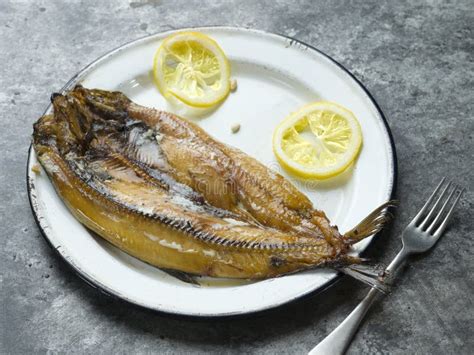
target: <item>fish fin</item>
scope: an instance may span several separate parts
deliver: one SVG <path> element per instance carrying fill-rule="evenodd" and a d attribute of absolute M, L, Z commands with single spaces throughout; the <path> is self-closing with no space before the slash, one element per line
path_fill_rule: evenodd
<path fill-rule="evenodd" d="M 373 211 L 357 225 L 352 229 L 345 233 L 344 236 L 351 244 L 355 243 L 369 236 L 377 233 L 390 221 L 392 216 L 387 210 L 391 207 L 395 207 L 398 205 L 398 201 L 390 200 L 381 205 Z"/>
<path fill-rule="evenodd" d="M 202 285 L 197 281 L 197 277 L 188 273 L 170 269 L 164 269 L 162 268 L 161 270 L 171 276 L 183 282 L 190 284 L 194 286 L 200 287 Z"/>
<path fill-rule="evenodd" d="M 388 276 L 383 265 L 375 265 L 364 263 L 365 259 L 350 257 L 350 261 L 357 263 L 336 267 L 336 270 L 343 272 L 343 273 L 376 289 L 385 294 L 390 291 L 390 285 L 386 281 Z"/>

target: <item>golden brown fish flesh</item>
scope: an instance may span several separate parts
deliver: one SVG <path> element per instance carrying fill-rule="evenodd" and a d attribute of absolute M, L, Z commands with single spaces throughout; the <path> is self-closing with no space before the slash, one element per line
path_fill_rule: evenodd
<path fill-rule="evenodd" d="M 88 89 L 78 86 L 69 93 L 52 95 L 54 114 L 41 117 L 34 125 L 34 149 L 60 197 L 79 221 L 118 248 L 152 265 L 198 275 L 221 277 L 258 279 L 272 277 L 320 266 L 336 268 L 372 284 L 380 285 L 368 268 L 357 267 L 360 259 L 346 256 L 352 244 L 378 231 L 386 220 L 385 210 L 391 203 L 382 205 L 350 232 L 342 236 L 321 211 L 314 209 L 310 201 L 287 180 L 244 153 L 215 140 L 195 124 L 169 113 L 140 106 L 132 102 L 122 93 Z"/>

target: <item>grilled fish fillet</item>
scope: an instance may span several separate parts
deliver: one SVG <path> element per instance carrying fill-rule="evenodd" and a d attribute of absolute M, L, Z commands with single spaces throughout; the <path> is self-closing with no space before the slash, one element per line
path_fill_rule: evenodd
<path fill-rule="evenodd" d="M 324 212 L 315 209 L 307 197 L 300 192 L 287 180 L 244 153 L 217 141 L 195 124 L 169 113 L 148 108 L 133 103 L 123 93 L 87 89 L 77 85 L 70 93 L 52 95 L 53 114 L 41 117 L 34 125 L 33 144 L 38 158 L 52 182 L 58 194 L 77 219 L 87 227 L 120 249 L 154 266 L 199 275 L 218 277 L 262 279 L 322 266 L 337 268 L 361 280 L 380 287 L 380 283 L 367 267 L 359 268 L 360 259 L 347 256 L 352 244 L 380 230 L 387 219 L 386 210 L 390 202 L 379 207 L 355 228 L 344 235 L 331 225 Z"/>

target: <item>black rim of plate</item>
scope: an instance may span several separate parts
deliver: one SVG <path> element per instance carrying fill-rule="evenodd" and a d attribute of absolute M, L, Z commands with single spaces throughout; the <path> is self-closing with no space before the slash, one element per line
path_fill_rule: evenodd
<path fill-rule="evenodd" d="M 36 197 L 34 181 L 30 177 L 31 173 L 29 169 L 32 146 L 30 143 L 26 167 L 27 189 L 30 206 L 35 220 L 42 235 L 48 244 L 63 261 L 87 284 L 93 288 L 108 296 L 118 300 L 124 301 L 133 306 L 174 318 L 189 319 L 210 320 L 232 318 L 246 318 L 250 316 L 261 315 L 275 311 L 294 302 L 306 300 L 317 295 L 330 287 L 340 280 L 343 274 L 338 272 L 337 276 L 327 282 L 322 286 L 308 293 L 294 298 L 282 303 L 259 310 L 242 313 L 194 315 L 187 314 L 156 309 L 140 304 L 129 298 L 103 286 L 100 282 L 91 278 L 74 265 L 53 245 L 40 221 L 41 217 L 38 212 L 38 204 Z M 388 136 L 391 147 L 393 163 L 392 182 L 390 197 L 392 200 L 396 193 L 397 182 L 398 178 L 398 166 L 396 149 L 392 133 L 387 120 L 383 112 L 373 96 L 360 80 L 355 77 L 347 68 L 325 53 L 313 46 L 290 36 L 244 27 L 218 26 L 208 26 L 204 27 L 191 27 L 156 33 L 133 40 L 109 51 L 87 65 L 75 74 L 64 86 L 61 91 L 66 90 L 76 83 L 82 74 L 87 70 L 102 60 L 118 51 L 136 43 L 165 33 L 170 33 L 182 31 L 189 29 L 200 30 L 225 29 L 230 30 L 252 32 L 265 35 L 277 36 L 283 39 L 289 40 L 291 44 L 296 43 L 308 48 L 323 56 L 342 70 L 354 81 L 360 86 L 376 109 L 381 118 Z M 51 105 L 49 104 L 45 111 L 45 113 L 50 109 Z M 365 252 L 372 242 L 371 242 L 363 252 Z M 372 237 L 376 238 L 378 234 Z"/>

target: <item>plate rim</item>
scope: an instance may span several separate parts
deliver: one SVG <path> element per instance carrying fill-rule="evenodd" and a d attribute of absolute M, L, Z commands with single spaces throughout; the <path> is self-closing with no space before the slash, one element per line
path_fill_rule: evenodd
<path fill-rule="evenodd" d="M 32 178 L 32 173 L 29 169 L 33 146 L 30 142 L 26 167 L 26 177 L 28 198 L 34 219 L 43 237 L 54 252 L 82 280 L 89 286 L 114 299 L 123 301 L 136 307 L 174 318 L 181 318 L 207 320 L 234 318 L 245 318 L 251 316 L 275 311 L 287 305 L 313 297 L 327 289 L 340 280 L 343 274 L 340 272 L 321 286 L 305 294 L 300 295 L 279 304 L 271 305 L 261 309 L 241 312 L 236 312 L 208 314 L 191 314 L 155 308 L 140 303 L 103 285 L 100 281 L 94 279 L 85 273 L 71 261 L 57 248 L 52 244 L 45 226 L 41 224 L 42 215 L 36 193 L 36 187 Z M 187 27 L 158 32 L 129 41 L 108 51 L 89 63 L 74 74 L 59 91 L 63 92 L 73 86 L 82 74 L 108 57 L 134 44 L 156 36 L 188 30 L 220 30 L 240 31 L 267 36 L 279 37 L 301 45 L 321 55 L 343 71 L 361 88 L 375 108 L 383 124 L 388 137 L 391 148 L 393 165 L 391 174 L 390 199 L 395 198 L 398 179 L 398 164 L 396 148 L 392 133 L 386 117 L 372 94 L 358 78 L 344 66 L 333 58 L 316 47 L 288 35 L 245 27 L 211 25 L 213 26 L 203 26 Z M 370 242 L 362 252 L 364 254 L 380 233 L 373 235 Z M 51 102 L 46 108 L 43 115 L 51 109 Z"/>

